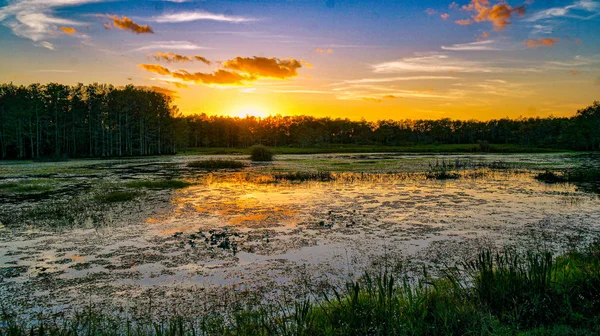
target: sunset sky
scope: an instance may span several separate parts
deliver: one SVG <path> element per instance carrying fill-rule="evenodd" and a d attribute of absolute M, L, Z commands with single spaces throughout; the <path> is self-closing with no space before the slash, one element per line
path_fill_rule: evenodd
<path fill-rule="evenodd" d="M 182 113 L 224 114 L 234 116 L 280 114 L 285 115 L 300 114 L 358 119 L 488 119 L 504 117 L 567 116 L 600 98 L 600 0 L 523 1 L 467 0 L 454 2 L 442 0 L 287 0 L 205 1 L 0 0 L 0 81 L 21 84 L 56 82 L 68 84 L 101 82 L 119 86 L 129 84 L 152 87 L 173 95 Z"/>

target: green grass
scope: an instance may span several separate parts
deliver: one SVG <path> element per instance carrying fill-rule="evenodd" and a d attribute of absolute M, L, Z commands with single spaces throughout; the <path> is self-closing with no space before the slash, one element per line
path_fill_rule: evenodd
<path fill-rule="evenodd" d="M 54 189 L 54 187 L 50 185 L 46 184 L 42 184 L 35 181 L 23 181 L 25 182 L 15 183 L 17 182 L 1 183 L 0 186 L 0 192 L 28 193 L 36 193 L 50 191 Z"/>
<path fill-rule="evenodd" d="M 94 198 L 98 201 L 105 204 L 127 202 L 132 200 L 139 196 L 139 192 L 131 191 L 111 191 L 109 192 L 103 193 L 95 196 Z"/>
<path fill-rule="evenodd" d="M 471 144 L 449 145 L 444 144 L 436 145 L 420 145 L 392 146 L 370 145 L 331 145 L 319 147 L 309 147 L 305 148 L 297 147 L 270 147 L 275 155 L 288 154 L 317 154 L 358 153 L 466 153 L 481 153 L 481 147 L 476 144 Z M 564 149 L 531 147 L 515 145 L 495 144 L 491 144 L 484 153 L 554 153 L 571 152 Z M 211 148 L 202 147 L 198 148 L 189 148 L 179 151 L 179 155 L 246 155 L 250 154 L 250 148 Z"/>
<path fill-rule="evenodd" d="M 547 252 L 518 253 L 513 251 L 498 253 L 485 249 L 480 252 L 474 261 L 466 263 L 461 267 L 447 270 L 441 278 L 433 278 L 425 274 L 421 281 L 413 282 L 406 276 L 384 269 L 375 276 L 369 274 L 327 293 L 313 293 L 311 298 L 300 299 L 292 303 L 259 304 L 222 314 L 208 312 L 203 316 L 173 316 L 159 320 L 147 318 L 134 321 L 109 315 L 91 307 L 62 322 L 40 323 L 23 321 L 4 309 L 0 326 L 0 335 L 131 335 L 596 335 L 600 329 L 600 244 L 593 244 L 583 250 L 570 252 L 556 258 Z"/>
<path fill-rule="evenodd" d="M 134 181 L 126 183 L 125 186 L 129 188 L 135 188 L 140 189 L 144 188 L 151 189 L 181 189 L 193 185 L 193 183 L 185 181 L 179 180 L 160 180 L 156 181 L 152 180 L 145 180 L 143 181 Z"/>
<path fill-rule="evenodd" d="M 187 167 L 193 168 L 210 169 L 208 170 L 221 169 L 240 169 L 245 167 L 244 162 L 239 161 L 235 160 L 219 159 L 212 159 L 208 160 L 193 161 L 187 164 Z"/>

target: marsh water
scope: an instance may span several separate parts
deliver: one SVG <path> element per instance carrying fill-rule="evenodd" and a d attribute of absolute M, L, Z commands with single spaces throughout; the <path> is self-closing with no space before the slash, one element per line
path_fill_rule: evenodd
<path fill-rule="evenodd" d="M 404 268 L 406 272 L 417 271 L 421 265 L 451 265 L 465 260 L 481 246 L 545 248 L 558 251 L 584 244 L 600 235 L 600 201 L 596 185 L 546 184 L 533 177 L 542 170 L 599 166 L 600 160 L 595 156 L 566 154 L 504 155 L 449 155 L 351 154 L 327 155 L 278 156 L 274 163 L 250 164 L 245 169 L 212 171 L 186 168 L 187 163 L 202 157 L 174 157 L 127 160 L 83 160 L 54 163 L 11 162 L 0 165 L 0 302 L 27 315 L 46 310 L 59 313 L 92 304 L 114 309 L 150 309 L 155 313 L 219 309 L 238 302 L 284 297 L 289 299 L 354 278 L 366 270 L 388 267 Z M 96 196 L 108 190 L 126 190 L 128 181 L 179 179 L 192 184 L 177 190 L 139 189 L 132 200 L 99 205 Z M 288 180 L 276 178 L 287 172 L 328 172 L 327 179 Z M 458 175 L 454 179 L 429 178 L 427 171 L 448 163 Z M 1 188 L 9 184 L 37 186 L 29 189 Z"/>

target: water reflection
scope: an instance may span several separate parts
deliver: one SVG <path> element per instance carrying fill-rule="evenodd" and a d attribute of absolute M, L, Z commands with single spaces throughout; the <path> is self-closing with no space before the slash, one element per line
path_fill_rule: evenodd
<path fill-rule="evenodd" d="M 128 218 L 115 219 L 115 225 L 101 230 L 81 229 L 16 236 L 0 242 L 0 260 L 4 279 L 0 289 L 0 297 L 25 297 L 33 292 L 42 296 L 77 299 L 81 284 L 95 288 L 108 288 L 108 292 L 95 294 L 112 298 L 115 292 L 128 294 L 152 286 L 211 286 L 227 284 L 259 285 L 290 278 L 297 266 L 333 276 L 346 274 L 350 262 L 355 267 L 368 265 L 372 260 L 391 255 L 399 256 L 423 250 L 422 259 L 443 255 L 451 257 L 458 252 L 445 246 L 434 250 L 435 242 L 474 239 L 485 239 L 506 244 L 526 244 L 532 232 L 552 233 L 559 237 L 547 241 L 561 241 L 560 235 L 599 232 L 600 200 L 574 185 L 562 184 L 550 185 L 536 181 L 531 172 L 477 169 L 459 172 L 461 178 L 445 180 L 431 179 L 424 173 L 369 174 L 365 173 L 332 173 L 326 182 L 310 180 L 312 175 L 295 176 L 293 181 L 282 179 L 281 173 L 233 172 L 193 174 L 188 178 L 198 184 L 172 193 L 157 194 L 138 207 L 162 209 L 151 216 L 132 220 Z M 171 206 L 164 207 L 165 199 Z"/>

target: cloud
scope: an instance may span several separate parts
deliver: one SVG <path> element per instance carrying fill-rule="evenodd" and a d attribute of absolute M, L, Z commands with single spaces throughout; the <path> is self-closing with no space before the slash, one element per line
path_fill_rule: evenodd
<path fill-rule="evenodd" d="M 108 24 L 108 25 L 104 24 L 105 28 L 110 29 L 114 27 L 122 30 L 126 30 L 132 32 L 136 34 L 153 34 L 154 32 L 152 28 L 148 25 L 140 25 L 134 22 L 130 19 L 124 16 L 120 17 L 116 15 L 107 15 L 107 17 L 113 20 L 112 25 Z"/>
<path fill-rule="evenodd" d="M 204 57 L 196 55 L 194 56 L 186 56 L 170 52 L 164 53 L 160 52 L 156 52 L 152 57 L 158 61 L 166 61 L 167 63 L 178 62 L 190 62 L 199 61 L 204 63 L 210 66 L 212 62 Z"/>
<path fill-rule="evenodd" d="M 600 14 L 600 3 L 590 0 L 579 0 L 570 5 L 562 7 L 555 7 L 540 11 L 535 13 L 525 20 L 531 22 L 556 18 L 565 17 L 581 19 L 585 19 L 585 20 L 593 18 Z M 575 14 L 577 11 L 582 12 L 586 12 L 586 15 L 579 15 Z"/>
<path fill-rule="evenodd" d="M 191 42 L 187 41 L 156 41 L 133 50 L 136 51 L 140 51 L 161 49 L 180 50 L 194 50 L 209 49 L 209 48 L 201 46 Z"/>
<path fill-rule="evenodd" d="M 394 100 L 398 98 L 398 97 L 394 95 L 385 95 L 381 98 L 392 100 Z"/>
<path fill-rule="evenodd" d="M 167 68 L 160 65 L 154 64 L 139 64 L 138 67 L 147 71 L 160 74 L 163 75 L 170 75 L 171 71 Z"/>
<path fill-rule="evenodd" d="M 569 73 L 573 76 L 578 76 L 581 72 L 573 70 L 570 70 Z"/>
<path fill-rule="evenodd" d="M 444 46 L 440 47 L 444 50 L 457 51 L 492 51 L 503 50 L 496 46 L 496 40 L 486 40 L 484 41 L 479 41 L 470 43 L 462 44 L 456 44 L 449 46 Z"/>
<path fill-rule="evenodd" d="M 41 47 L 51 50 L 55 50 L 55 48 L 53 44 L 49 42 L 46 41 L 42 41 L 38 43 L 35 45 Z"/>
<path fill-rule="evenodd" d="M 47 0 L 43 1 L 25 0 L 12 0 L 6 5 L 0 8 L 0 21 L 17 36 L 31 40 L 38 46 L 53 50 L 54 46 L 46 40 L 53 37 L 60 26 L 82 26 L 84 23 L 68 19 L 64 19 L 56 16 L 56 10 L 61 8 L 78 6 L 91 3 L 100 2 L 103 0 Z"/>
<path fill-rule="evenodd" d="M 248 81 L 253 81 L 257 79 L 255 77 L 247 76 L 238 73 L 220 69 L 212 73 L 189 73 L 183 70 L 180 70 L 171 74 L 175 78 L 180 79 L 184 81 L 190 81 L 198 83 L 210 84 L 225 85 L 244 85 Z"/>
<path fill-rule="evenodd" d="M 204 11 L 196 11 L 192 12 L 185 12 L 165 14 L 160 16 L 154 17 L 153 20 L 159 23 L 176 23 L 196 21 L 203 20 L 207 20 L 224 22 L 237 23 L 242 23 L 258 21 L 257 19 L 253 18 L 237 16 L 230 16 L 222 14 L 216 14 Z"/>
<path fill-rule="evenodd" d="M 547 25 L 545 25 L 537 24 L 533 26 L 532 34 L 549 34 L 553 33 L 553 29 L 551 26 Z"/>
<path fill-rule="evenodd" d="M 150 89 L 153 91 L 163 94 L 168 97 L 175 98 L 179 98 L 178 92 L 177 91 L 166 88 L 156 86 L 152 86 Z"/>
<path fill-rule="evenodd" d="M 445 20 L 449 18 L 450 16 L 449 14 L 445 13 L 443 14 L 441 14 L 440 17 Z"/>
<path fill-rule="evenodd" d="M 315 49 L 315 52 L 318 53 L 327 54 L 331 54 L 333 53 L 333 49 L 330 48 L 326 49 L 319 48 Z"/>
<path fill-rule="evenodd" d="M 434 15 L 438 13 L 438 11 L 432 8 L 428 8 L 424 11 L 429 15 Z"/>
<path fill-rule="evenodd" d="M 264 78 L 287 79 L 298 75 L 297 70 L 302 67 L 303 61 L 299 61 L 294 59 L 283 59 L 259 57 L 248 58 L 242 57 L 238 57 L 221 63 L 222 68 L 212 73 L 191 73 L 185 70 L 172 71 L 167 68 L 157 64 L 140 64 L 138 67 L 147 71 L 174 78 L 182 81 L 206 84 L 225 85 L 243 85 Z"/>
<path fill-rule="evenodd" d="M 252 57 L 254 58 L 237 57 L 223 63 L 223 67 L 228 69 L 235 70 L 254 76 L 268 78 L 285 79 L 296 76 L 298 75 L 297 70 L 302 67 L 303 61 L 292 59 L 283 59 L 259 57 Z"/>
<path fill-rule="evenodd" d="M 490 67 L 485 63 L 468 61 L 450 58 L 447 54 L 441 53 L 435 54 L 427 54 L 404 58 L 400 60 L 373 65 L 373 70 L 377 73 L 394 73 L 417 72 L 434 73 L 432 72 L 451 73 L 457 72 L 470 73 L 487 73 L 500 71 L 496 68 Z"/>
<path fill-rule="evenodd" d="M 190 87 L 186 84 L 178 82 L 172 81 L 168 82 L 165 82 L 172 85 L 173 85 L 178 88 L 186 88 Z"/>
<path fill-rule="evenodd" d="M 367 78 L 355 80 L 349 80 L 342 82 L 349 84 L 357 84 L 378 83 L 392 82 L 403 81 L 408 81 L 431 80 L 444 80 L 457 79 L 457 77 L 449 76 L 407 76 L 403 77 L 398 77 L 376 78 Z"/>
<path fill-rule="evenodd" d="M 252 81 L 257 79 L 255 77 L 247 76 L 238 73 L 220 69 L 213 73 L 203 73 L 199 72 L 195 73 L 190 73 L 184 70 L 172 71 L 165 67 L 155 64 L 140 64 L 138 67 L 147 71 L 173 77 L 174 78 L 184 81 L 207 84 L 230 85 L 244 85 L 246 81 Z"/>
<path fill-rule="evenodd" d="M 551 47 L 555 45 L 559 42 L 559 38 L 539 38 L 536 40 L 532 39 L 523 41 L 523 44 L 528 47 L 531 48 L 547 47 Z"/>
<path fill-rule="evenodd" d="M 66 27 L 64 26 L 60 28 L 65 34 L 72 35 L 76 33 L 77 31 L 76 29 L 71 27 Z"/>
<path fill-rule="evenodd" d="M 526 11 L 525 6 L 512 7 L 505 2 L 501 2 L 491 6 L 490 1 L 488 0 L 472 0 L 469 4 L 462 7 L 462 10 L 476 13 L 472 17 L 475 22 L 482 22 L 487 21 L 492 22 L 495 30 L 503 30 L 507 25 L 511 24 L 510 19 L 516 15 L 523 17 Z"/>
<path fill-rule="evenodd" d="M 469 25 L 473 23 L 474 22 L 470 19 L 463 19 L 459 20 L 455 20 L 454 22 L 459 25 L 463 26 L 465 25 Z"/>
<path fill-rule="evenodd" d="M 361 97 L 362 100 L 370 102 L 381 103 L 382 101 L 383 100 L 371 97 Z"/>

